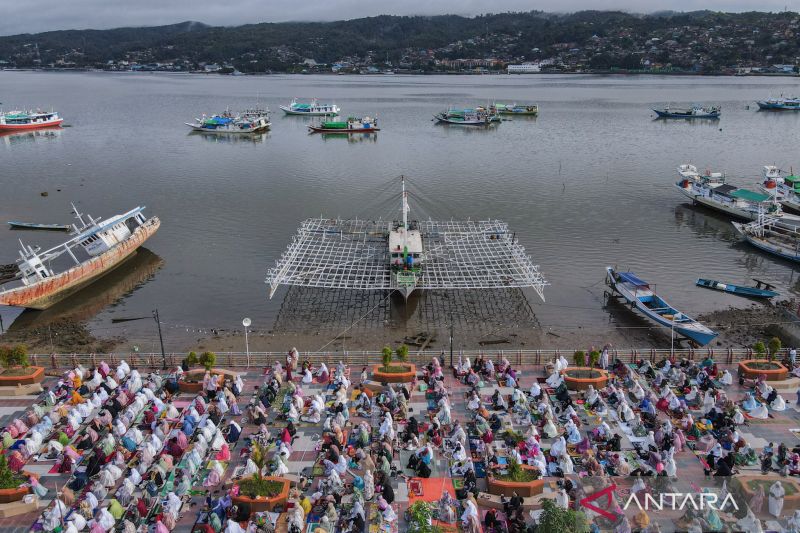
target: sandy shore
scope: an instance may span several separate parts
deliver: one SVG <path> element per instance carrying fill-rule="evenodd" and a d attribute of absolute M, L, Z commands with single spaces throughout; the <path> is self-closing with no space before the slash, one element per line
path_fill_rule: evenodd
<path fill-rule="evenodd" d="M 670 330 L 655 326 L 645 319 L 632 313 L 621 322 L 609 323 L 608 327 L 597 326 L 567 329 L 543 328 L 534 321 L 523 324 L 499 323 L 454 327 L 453 349 L 513 350 L 518 349 L 584 349 L 609 343 L 620 349 L 635 348 L 670 348 Z M 388 344 L 394 346 L 405 343 L 413 350 L 449 350 L 449 327 L 440 325 L 426 329 L 420 322 L 398 327 L 355 329 L 346 331 L 326 329 L 295 331 L 251 330 L 249 334 L 250 351 L 284 351 L 294 346 L 302 351 L 338 352 L 376 349 Z M 106 338 L 93 333 L 85 323 L 65 319 L 30 328 L 12 329 L 0 337 L 2 344 L 25 343 L 31 351 L 41 353 L 100 353 L 112 351 L 128 351 L 136 344 L 142 351 L 157 350 L 152 338 L 138 340 L 135 336 Z M 754 303 L 747 307 L 724 309 L 696 317 L 720 334 L 711 347 L 751 347 L 755 341 L 769 339 L 774 333 L 769 323 L 781 322 L 779 307 L 794 308 L 793 302 L 781 302 L 775 305 Z M 194 334 L 173 331 L 165 337 L 165 350 L 172 352 L 208 350 L 218 352 L 245 351 L 244 330 L 220 330 L 212 335 L 199 337 Z M 676 340 L 676 346 L 686 346 L 686 341 Z"/>

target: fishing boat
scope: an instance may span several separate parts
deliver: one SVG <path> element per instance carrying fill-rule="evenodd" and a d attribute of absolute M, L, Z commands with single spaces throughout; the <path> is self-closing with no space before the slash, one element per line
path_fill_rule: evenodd
<path fill-rule="evenodd" d="M 749 220 L 756 220 L 761 212 L 778 219 L 778 224 L 788 227 L 800 227 L 800 216 L 788 214 L 782 211 L 781 206 L 774 196 L 736 187 L 726 183 L 724 174 L 707 170 L 701 175 L 695 166 L 690 164 L 683 164 L 678 167 L 679 180 L 675 185 L 681 193 L 696 203 L 740 219 Z"/>
<path fill-rule="evenodd" d="M 73 204 L 73 212 L 79 224 L 73 224 L 70 240 L 42 252 L 40 248 L 24 244 L 20 241 L 21 249 L 16 263 L 4 267 L 16 267 L 15 275 L 7 276 L 0 281 L 4 285 L 11 282 L 11 288 L 0 287 L 0 305 L 14 306 L 37 309 L 45 309 L 85 287 L 114 269 L 135 253 L 139 247 L 160 228 L 160 220 L 154 216 L 147 219 L 143 213 L 144 207 L 137 207 L 125 213 L 103 220 L 79 213 Z"/>
<path fill-rule="evenodd" d="M 55 224 L 47 224 L 31 223 L 15 221 L 9 221 L 8 224 L 12 229 L 31 230 L 58 231 L 69 231 L 72 227 L 71 225 Z"/>
<path fill-rule="evenodd" d="M 758 298 L 771 298 L 780 294 L 774 291 L 757 287 L 742 286 L 733 284 L 720 282 L 715 280 L 711 280 L 700 278 L 695 282 L 697 286 L 703 287 L 730 293 L 742 296 Z"/>
<path fill-rule="evenodd" d="M 185 123 L 195 132 L 221 134 L 245 134 L 262 133 L 268 131 L 271 125 L 269 120 L 268 111 L 263 111 L 256 115 L 254 111 L 250 111 L 243 114 L 236 115 L 226 112 L 221 115 L 216 115 L 209 117 L 205 115 L 199 119 L 195 119 L 195 123 Z"/>
<path fill-rule="evenodd" d="M 800 111 L 800 98 L 795 97 L 770 98 L 769 99 L 756 102 L 760 110 L 779 111 Z"/>
<path fill-rule="evenodd" d="M 762 215 L 757 221 L 746 224 L 737 222 L 732 223 L 737 232 L 751 245 L 765 252 L 793 262 L 800 262 L 800 230 L 796 228 L 792 229 L 781 226 L 778 220 L 773 217 Z"/>
<path fill-rule="evenodd" d="M 631 272 L 618 272 L 611 267 L 606 267 L 607 273 L 606 283 L 629 303 L 650 319 L 672 330 L 676 333 L 691 340 L 701 346 L 710 343 L 718 334 L 699 322 L 687 316 L 674 308 L 663 299 L 657 295 L 647 282 L 643 281 Z"/>
<path fill-rule="evenodd" d="M 315 98 L 309 103 L 300 103 L 294 98 L 288 106 L 281 105 L 280 108 L 288 115 L 322 116 L 335 116 L 339 114 L 340 108 L 334 104 L 320 104 Z"/>
<path fill-rule="evenodd" d="M 791 173 L 787 176 L 782 175 L 782 171 L 773 165 L 764 165 L 762 172 L 762 183 L 760 187 L 762 191 L 775 197 L 778 202 L 784 207 L 792 211 L 800 213 L 800 177 L 796 176 Z"/>
<path fill-rule="evenodd" d="M 538 105 L 507 104 L 495 103 L 494 107 L 500 115 L 537 116 L 539 110 Z"/>
<path fill-rule="evenodd" d="M 28 130 L 55 127 L 60 126 L 63 120 L 56 111 L 49 112 L 31 111 L 13 111 L 8 113 L 0 113 L 0 132 Z"/>
<path fill-rule="evenodd" d="M 492 116 L 484 110 L 474 109 L 465 109 L 461 110 L 449 109 L 433 116 L 440 123 L 465 126 L 489 126 L 493 121 Z"/>
<path fill-rule="evenodd" d="M 309 125 L 308 127 L 311 133 L 367 133 L 381 131 L 377 126 L 377 119 L 366 117 L 360 118 L 350 117 L 345 121 L 324 121 L 316 125 Z"/>
<path fill-rule="evenodd" d="M 691 119 L 716 119 L 720 117 L 721 111 L 721 107 L 717 106 L 706 107 L 698 105 L 694 105 L 688 108 L 678 108 L 667 106 L 662 109 L 652 109 L 660 118 Z"/>

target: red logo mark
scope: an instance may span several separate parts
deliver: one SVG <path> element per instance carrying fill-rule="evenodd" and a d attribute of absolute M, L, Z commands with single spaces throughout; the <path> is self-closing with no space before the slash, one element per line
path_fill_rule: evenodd
<path fill-rule="evenodd" d="M 617 515 L 598 507 L 593 504 L 589 503 L 602 497 L 602 496 L 606 496 L 606 507 L 610 509 L 613 498 L 614 491 L 617 485 L 613 484 L 610 486 L 596 492 L 584 498 L 579 501 L 580 505 L 591 510 L 612 521 L 617 520 Z"/>

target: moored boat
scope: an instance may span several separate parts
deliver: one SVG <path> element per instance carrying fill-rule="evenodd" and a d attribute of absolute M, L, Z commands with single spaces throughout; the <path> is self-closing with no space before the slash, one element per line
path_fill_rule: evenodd
<path fill-rule="evenodd" d="M 773 165 L 764 165 L 762 172 L 762 181 L 760 188 L 762 191 L 773 196 L 784 207 L 792 211 L 800 213 L 800 177 L 796 176 L 792 173 L 784 176 L 781 170 Z"/>
<path fill-rule="evenodd" d="M 13 229 L 33 230 L 56 231 L 68 231 L 72 228 L 70 225 L 58 224 L 49 224 L 31 223 L 15 221 L 9 221 L 8 224 Z"/>
<path fill-rule="evenodd" d="M 74 225 L 71 238 L 65 242 L 44 251 L 32 246 L 21 244 L 20 256 L 17 260 L 15 274 L 3 278 L 3 284 L 16 283 L 10 288 L 0 287 L 0 305 L 45 309 L 76 292 L 114 269 L 135 253 L 139 247 L 160 228 L 160 220 L 154 216 L 147 219 L 143 213 L 144 207 L 137 207 L 125 213 L 104 220 L 85 215 L 89 222 L 72 206 L 79 225 Z"/>
<path fill-rule="evenodd" d="M 782 97 L 778 98 L 770 98 L 766 100 L 756 101 L 757 104 L 760 110 L 779 111 L 800 111 L 800 98 L 794 97 Z"/>
<path fill-rule="evenodd" d="M 0 113 L 0 132 L 27 130 L 56 127 L 61 125 L 63 120 L 56 111 L 49 112 L 31 111 L 13 111 L 8 113 Z"/>
<path fill-rule="evenodd" d="M 214 115 L 210 117 L 204 115 L 193 123 L 186 123 L 194 132 L 222 134 L 245 134 L 262 133 L 268 131 L 271 125 L 269 118 L 269 110 L 249 110 L 241 114 L 235 115 L 227 111 L 220 115 Z"/>
<path fill-rule="evenodd" d="M 656 294 L 649 284 L 639 278 L 631 272 L 618 272 L 611 267 L 607 267 L 606 283 L 629 303 L 650 319 L 670 329 L 675 333 L 691 340 L 701 346 L 710 343 L 718 334 L 699 322 L 687 316 L 673 307 L 667 302 Z"/>
<path fill-rule="evenodd" d="M 293 99 L 288 106 L 281 105 L 279 108 L 289 115 L 322 116 L 335 116 L 339 114 L 340 108 L 335 104 L 320 104 L 317 99 L 313 99 L 308 103 L 302 103 L 297 101 L 297 99 Z"/>
<path fill-rule="evenodd" d="M 698 105 L 694 105 L 688 108 L 678 108 L 667 106 L 662 109 L 652 109 L 660 118 L 671 118 L 694 119 L 715 119 L 720 117 L 721 111 L 721 107 L 715 106 L 706 107 Z"/>
<path fill-rule="evenodd" d="M 504 115 L 531 116 L 537 116 L 539 110 L 538 105 L 524 105 L 515 103 L 513 104 L 494 103 L 494 107 L 499 114 Z"/>
<path fill-rule="evenodd" d="M 732 223 L 737 232 L 751 245 L 763 251 L 787 260 L 800 263 L 800 230 L 782 227 L 775 218 L 762 215 L 757 221 L 746 224 L 736 222 Z"/>
<path fill-rule="evenodd" d="M 377 120 L 369 117 L 358 118 L 354 117 L 350 117 L 345 121 L 324 121 L 316 125 L 309 125 L 308 127 L 311 133 L 367 133 L 381 131 L 377 126 Z"/>
<path fill-rule="evenodd" d="M 781 206 L 773 196 L 737 187 L 726 183 L 724 174 L 707 170 L 701 175 L 695 166 L 690 164 L 685 164 L 678 167 L 679 180 L 675 185 L 681 193 L 696 203 L 740 219 L 749 220 L 756 220 L 761 212 L 779 219 L 777 224 L 792 228 L 800 227 L 800 216 L 788 214 L 782 211 Z"/>
<path fill-rule="evenodd" d="M 758 298 L 771 298 L 780 294 L 774 291 L 757 287 L 742 286 L 733 284 L 720 282 L 715 280 L 711 280 L 700 278 L 696 281 L 696 285 L 699 286 L 730 293 L 742 296 Z"/>
<path fill-rule="evenodd" d="M 494 116 L 482 109 L 452 109 L 452 108 L 434 115 L 434 118 L 440 123 L 469 126 L 487 126 L 494 122 Z"/>

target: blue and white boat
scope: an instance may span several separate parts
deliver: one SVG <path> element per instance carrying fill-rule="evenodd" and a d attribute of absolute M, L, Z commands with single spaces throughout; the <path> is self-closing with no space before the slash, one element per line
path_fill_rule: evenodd
<path fill-rule="evenodd" d="M 25 230 L 61 231 L 68 231 L 72 229 L 72 225 L 56 224 L 50 224 L 32 223 L 16 221 L 9 221 L 8 224 L 12 229 Z"/>
<path fill-rule="evenodd" d="M 721 112 L 721 106 L 704 107 L 699 105 L 694 105 L 689 108 L 678 108 L 667 106 L 662 109 L 652 109 L 660 118 L 691 119 L 719 119 Z"/>
<path fill-rule="evenodd" d="M 795 97 L 770 98 L 769 99 L 756 102 L 760 110 L 779 111 L 800 111 L 800 98 Z"/>
<path fill-rule="evenodd" d="M 642 313 L 652 320 L 682 336 L 687 338 L 701 346 L 706 345 L 719 335 L 699 322 L 689 317 L 677 310 L 656 294 L 649 284 L 630 272 L 617 272 L 611 267 L 607 267 L 607 283 L 611 288 Z"/>
<path fill-rule="evenodd" d="M 771 298 L 777 296 L 778 292 L 758 287 L 743 286 L 700 278 L 696 281 L 696 285 L 699 286 L 747 297 L 760 298 Z"/>
<path fill-rule="evenodd" d="M 315 98 L 309 103 L 301 103 L 296 100 L 298 99 L 293 99 L 289 105 L 281 105 L 280 108 L 288 115 L 322 116 L 335 116 L 339 114 L 340 108 L 335 104 L 320 104 Z"/>

